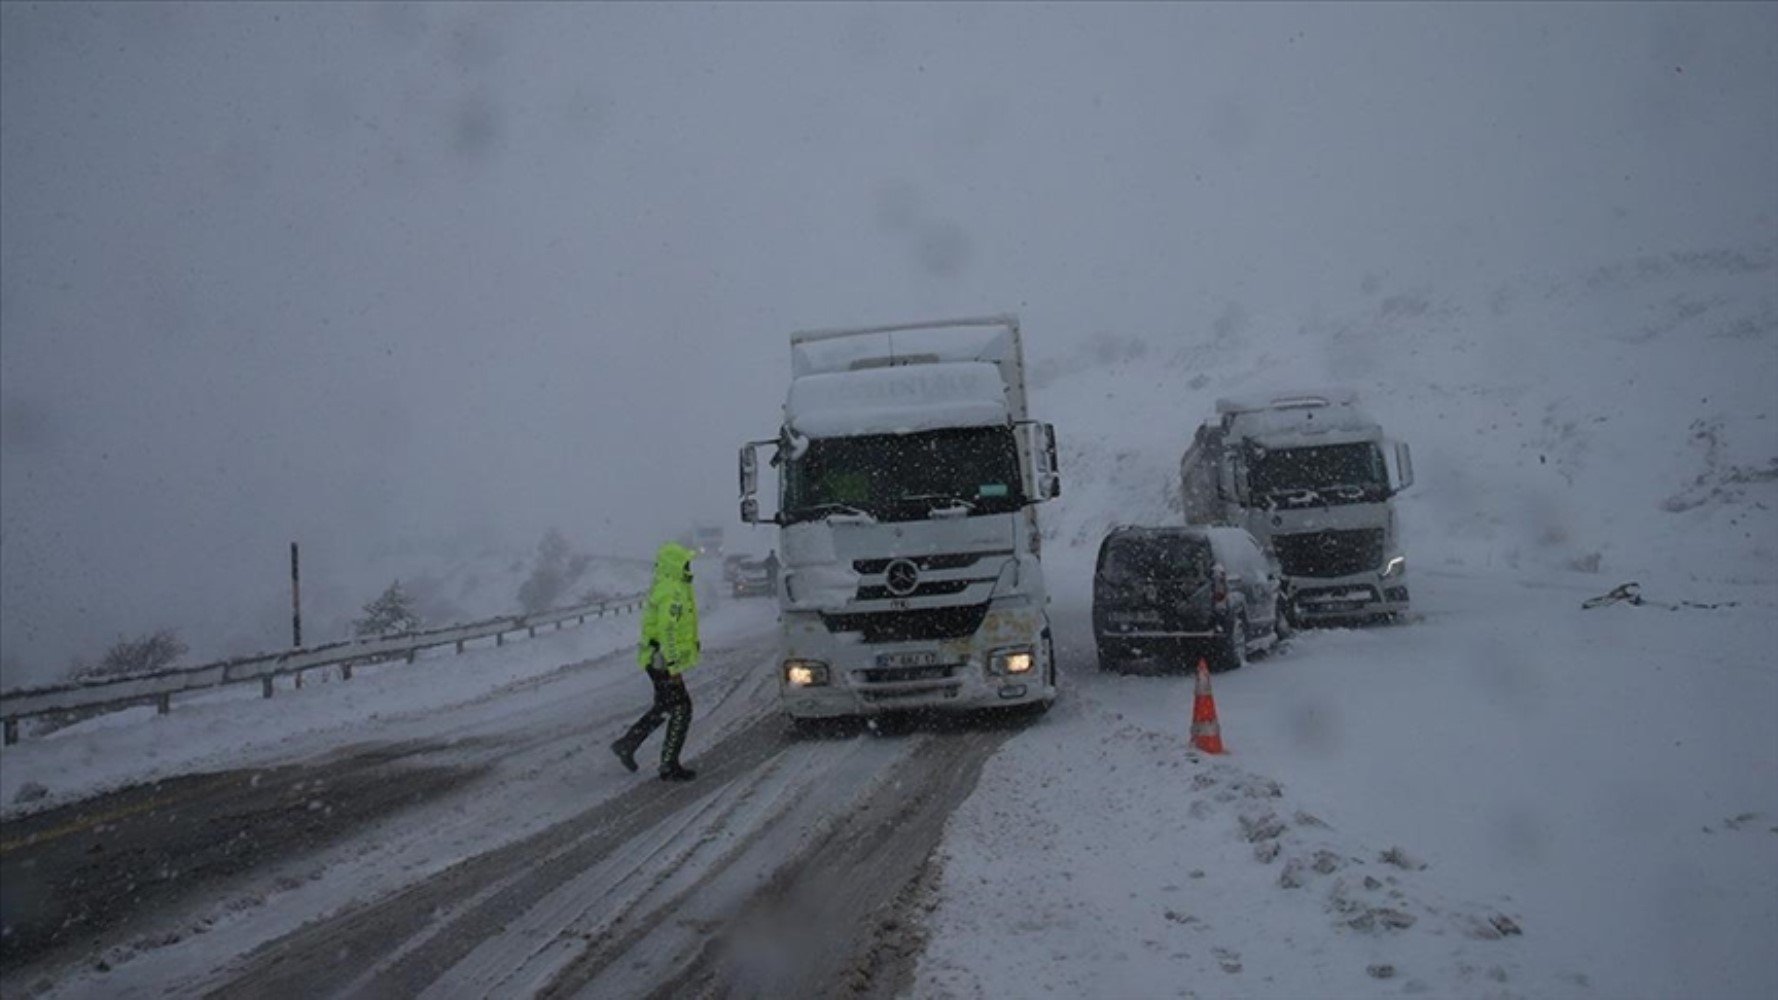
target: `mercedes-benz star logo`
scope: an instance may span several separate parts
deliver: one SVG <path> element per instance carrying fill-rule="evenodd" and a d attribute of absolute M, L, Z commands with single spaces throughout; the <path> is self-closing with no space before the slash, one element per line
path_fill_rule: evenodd
<path fill-rule="evenodd" d="M 919 575 L 917 566 L 909 559 L 896 559 L 886 567 L 886 583 L 888 591 L 895 596 L 907 596 L 917 588 Z"/>

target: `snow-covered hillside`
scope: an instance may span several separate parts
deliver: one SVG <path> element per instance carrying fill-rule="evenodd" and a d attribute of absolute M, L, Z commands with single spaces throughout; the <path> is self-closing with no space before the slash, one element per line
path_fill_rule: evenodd
<path fill-rule="evenodd" d="M 1048 535 L 1071 545 L 1094 545 L 1111 522 L 1174 522 L 1177 463 L 1197 424 L 1213 415 L 1217 396 L 1335 382 L 1355 386 L 1387 429 L 1413 446 L 1418 483 L 1400 499 L 1411 566 L 1519 567 L 1597 572 L 1602 579 L 1771 581 L 1778 563 L 1778 242 L 1718 248 L 1641 253 L 1560 274 L 1473 276 L 1431 286 L 1396 286 L 1386 274 L 1369 278 L 1346 303 L 1305 313 L 1229 304 L 1169 331 L 1102 331 L 1070 350 L 1052 346 L 1065 338 L 1032 329 L 1036 406 L 1058 429 L 1067 484 L 1062 503 L 1045 512 Z"/>

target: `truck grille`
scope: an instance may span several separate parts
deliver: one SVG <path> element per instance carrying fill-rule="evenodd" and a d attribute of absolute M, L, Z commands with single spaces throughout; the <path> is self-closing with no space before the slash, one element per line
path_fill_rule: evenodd
<path fill-rule="evenodd" d="M 898 598 L 914 598 L 951 595 L 960 593 L 967 589 L 971 581 L 966 580 L 920 582 L 910 593 L 898 595 L 891 592 L 887 586 L 860 586 L 857 591 L 857 599 L 861 601 L 870 600 L 886 600 Z"/>
<path fill-rule="evenodd" d="M 1272 543 L 1284 573 L 1296 577 L 1338 577 L 1380 568 L 1382 562 L 1384 533 L 1382 529 L 1358 529 L 1354 530 L 1338 530 L 1273 536 Z"/>
<path fill-rule="evenodd" d="M 987 613 L 988 604 L 983 604 L 872 613 L 834 614 L 822 613 L 821 618 L 830 632 L 862 632 L 864 642 L 871 644 L 911 641 L 931 641 L 969 637 L 978 630 Z"/>
<path fill-rule="evenodd" d="M 967 568 L 984 559 L 1009 557 L 1014 553 L 1010 550 L 1002 551 L 944 554 L 936 554 L 910 558 L 921 572 Z M 861 575 L 880 575 L 886 572 L 888 565 L 894 560 L 890 558 L 856 559 L 853 564 L 854 570 Z"/>
<path fill-rule="evenodd" d="M 856 672 L 865 683 L 874 684 L 892 683 L 896 684 L 923 681 L 949 679 L 958 669 L 957 664 L 914 667 L 890 667 L 868 668 Z"/>
<path fill-rule="evenodd" d="M 853 561 L 853 568 L 862 578 L 855 595 L 857 601 L 880 601 L 896 599 L 943 597 L 961 594 L 974 582 L 992 582 L 1001 570 L 1000 562 L 1014 554 L 1010 550 L 966 553 L 944 553 L 905 557 L 862 559 Z M 915 567 L 912 580 L 903 579 L 899 582 L 905 587 L 912 582 L 912 589 L 900 594 L 890 589 L 891 566 L 897 562 L 910 563 Z M 938 571 L 969 570 L 985 561 L 990 564 L 971 573 L 964 579 L 929 580 L 926 575 Z"/>

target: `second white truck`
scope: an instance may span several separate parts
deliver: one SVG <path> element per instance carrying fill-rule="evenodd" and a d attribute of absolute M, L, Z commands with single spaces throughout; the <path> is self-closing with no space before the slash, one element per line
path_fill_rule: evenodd
<path fill-rule="evenodd" d="M 1411 458 L 1407 444 L 1388 440 L 1380 425 L 1360 408 L 1356 392 L 1348 389 L 1326 389 L 1217 400 L 1217 418 L 1200 426 L 1181 462 L 1182 501 L 1187 524 L 1243 526 L 1278 558 L 1286 583 L 1283 610 L 1288 621 L 1301 624 L 1399 615 L 1409 609 L 1407 569 L 1392 498 L 1413 483 Z"/>
<path fill-rule="evenodd" d="M 796 722 L 910 710 L 958 710 L 1000 706 L 1045 710 L 1058 692 L 1035 505 L 1059 494 L 1053 428 L 1028 419 L 1019 322 L 1012 315 L 794 334 L 791 338 L 792 376 L 778 437 L 748 444 L 740 452 L 741 518 L 778 524 L 781 704 Z M 757 497 L 762 447 L 778 471 L 778 510 L 762 517 Z"/>

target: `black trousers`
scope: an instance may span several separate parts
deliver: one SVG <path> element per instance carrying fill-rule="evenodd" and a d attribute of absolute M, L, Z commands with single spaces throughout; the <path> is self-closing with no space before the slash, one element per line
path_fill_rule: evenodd
<path fill-rule="evenodd" d="M 645 670 L 653 686 L 654 701 L 650 707 L 624 735 L 620 741 L 633 754 L 664 720 L 667 725 L 661 757 L 663 767 L 679 765 L 680 754 L 686 740 L 693 711 L 691 699 L 682 677 L 670 674 L 667 670 L 650 667 Z"/>

